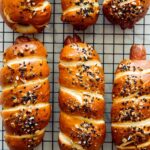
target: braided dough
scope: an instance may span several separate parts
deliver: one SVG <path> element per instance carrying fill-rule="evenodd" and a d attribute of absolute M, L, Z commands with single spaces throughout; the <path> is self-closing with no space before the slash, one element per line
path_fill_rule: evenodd
<path fill-rule="evenodd" d="M 103 143 L 105 138 L 105 132 L 104 111 L 105 107 L 104 96 L 104 75 L 101 63 L 100 63 L 98 55 L 94 49 L 90 45 L 81 42 L 80 38 L 77 36 L 72 37 L 74 38 L 68 37 L 65 42 L 65 46 L 62 50 L 60 56 L 60 62 L 59 67 L 60 75 L 59 77 L 60 85 L 59 102 L 61 111 L 60 114 L 60 129 L 61 131 L 59 135 L 59 142 L 61 150 L 69 150 L 73 149 L 78 150 L 98 150 Z"/>
<path fill-rule="evenodd" d="M 149 95 L 150 91 L 150 61 L 146 60 L 146 52 L 145 48 L 141 45 L 133 45 L 131 49 L 130 58 L 129 60 L 125 60 L 120 63 L 116 72 L 116 76 L 114 81 L 113 94 L 112 117 L 112 134 L 113 140 L 117 146 L 118 150 L 150 150 L 150 99 Z"/>
<path fill-rule="evenodd" d="M 50 88 L 48 79 L 49 73 L 49 69 L 46 58 L 47 54 L 46 50 L 40 42 L 34 39 L 30 39 L 25 37 L 19 37 L 14 45 L 9 47 L 4 54 L 4 66 L 0 72 L 0 82 L 3 89 L 0 99 L 4 108 L 1 113 L 4 125 L 6 131 L 5 138 L 6 142 L 11 150 L 31 150 L 38 145 L 39 145 L 43 138 L 45 129 L 49 121 L 51 113 L 51 107 L 49 103 L 50 93 Z"/>

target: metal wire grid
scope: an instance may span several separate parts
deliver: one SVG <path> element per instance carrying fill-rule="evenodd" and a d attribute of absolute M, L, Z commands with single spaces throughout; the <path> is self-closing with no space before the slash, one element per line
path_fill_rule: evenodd
<path fill-rule="evenodd" d="M 128 58 L 129 52 L 130 47 L 133 43 L 144 44 L 147 49 L 148 57 L 150 60 L 150 11 L 144 19 L 139 22 L 133 29 L 129 30 L 122 31 L 118 26 L 113 26 L 106 20 L 101 12 L 99 16 L 99 19 L 96 25 L 89 28 L 83 32 L 78 32 L 73 30 L 71 25 L 64 24 L 60 21 L 61 11 L 61 7 L 60 0 L 50 0 L 53 7 L 53 11 L 50 23 L 43 33 L 34 35 L 30 35 L 31 37 L 35 37 L 42 41 L 46 47 L 48 52 L 48 62 L 51 69 L 51 74 L 49 78 L 51 85 L 51 99 L 50 101 L 52 105 L 53 109 L 52 117 L 46 131 L 45 136 L 41 145 L 36 150 L 59 150 L 58 143 L 57 143 L 59 128 L 59 124 L 58 120 L 59 116 L 58 93 L 59 88 L 58 81 L 58 76 L 59 72 L 58 69 L 59 55 L 60 51 L 63 46 L 63 42 L 66 36 L 74 33 L 78 33 L 83 40 L 88 43 L 94 46 L 98 53 L 103 63 L 103 68 L 104 66 L 106 84 L 105 85 L 106 92 L 105 96 L 106 104 L 105 116 L 107 125 L 107 130 L 106 139 L 104 144 L 101 150 L 115 150 L 115 146 L 114 148 L 111 137 L 110 118 L 111 101 L 111 96 L 112 86 L 114 75 L 115 69 L 119 62 L 123 59 Z M 6 26 L 0 17 L 0 66 L 2 66 L 2 58 L 3 52 L 7 47 L 13 43 L 15 39 L 19 34 L 14 32 Z M 8 148 L 4 141 L 4 129 L 2 125 L 2 120 L 0 120 L 0 150 L 8 150 Z M 100 0 L 100 5 L 102 5 L 102 0 Z"/>

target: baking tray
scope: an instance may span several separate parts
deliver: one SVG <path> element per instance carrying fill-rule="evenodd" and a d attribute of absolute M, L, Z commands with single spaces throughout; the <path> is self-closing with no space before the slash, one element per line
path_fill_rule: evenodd
<path fill-rule="evenodd" d="M 43 33 L 40 34 L 30 35 L 31 37 L 35 37 L 42 41 L 47 49 L 48 53 L 48 62 L 51 69 L 51 74 L 49 78 L 51 85 L 51 98 L 50 102 L 51 102 L 53 108 L 52 117 L 50 122 L 46 130 L 45 136 L 42 143 L 36 150 L 59 150 L 58 144 L 57 142 L 59 130 L 59 124 L 58 120 L 59 116 L 58 93 L 59 88 L 58 79 L 58 74 L 59 74 L 58 70 L 59 54 L 63 45 L 64 38 L 68 35 L 72 35 L 76 33 L 86 42 L 94 46 L 98 53 L 102 61 L 105 73 L 105 97 L 106 105 L 105 116 L 107 127 L 107 132 L 105 142 L 101 150 L 115 150 L 115 147 L 112 142 L 111 134 L 110 119 L 111 101 L 112 101 L 111 97 L 112 85 L 115 71 L 116 67 L 121 60 L 129 57 L 129 52 L 130 48 L 133 43 L 144 44 L 147 50 L 149 60 L 150 58 L 150 10 L 144 19 L 137 23 L 133 29 L 122 31 L 120 27 L 111 25 L 104 17 L 101 10 L 97 24 L 89 28 L 85 31 L 79 32 L 73 30 L 71 25 L 63 24 L 60 19 L 61 15 L 61 7 L 60 0 L 50 0 L 53 8 L 53 12 L 50 23 Z M 3 51 L 14 42 L 15 38 L 22 34 L 15 33 L 10 29 L 6 26 L 0 17 L 0 66 L 2 66 L 2 59 Z M 4 129 L 0 118 L 0 150 L 9 150 L 4 140 Z M 102 0 L 100 0 L 100 4 L 102 7 Z"/>

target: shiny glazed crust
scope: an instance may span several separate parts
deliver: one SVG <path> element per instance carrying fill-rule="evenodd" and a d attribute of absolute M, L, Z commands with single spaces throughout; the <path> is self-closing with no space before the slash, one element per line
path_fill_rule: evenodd
<path fill-rule="evenodd" d="M 33 106 L 31 105 L 27 107 L 23 107 L 23 106 L 10 110 L 12 109 L 6 109 L 2 111 L 2 116 L 6 132 L 8 133 L 6 134 L 16 135 L 33 134 L 38 130 L 41 130 L 46 127 L 49 121 L 50 115 L 50 111 L 51 109 L 49 104 L 48 104 L 41 106 L 39 106 L 43 104 L 38 104 Z"/>
<path fill-rule="evenodd" d="M 131 49 L 130 56 L 130 60 L 125 60 L 120 63 L 116 71 L 116 76 L 114 81 L 113 94 L 113 102 L 111 115 L 112 117 L 112 136 L 113 140 L 117 146 L 118 150 L 142 150 L 140 149 L 149 150 L 150 148 L 150 112 L 150 99 L 149 95 L 150 91 L 150 61 L 146 60 L 146 52 L 145 48 L 141 45 L 133 45 Z"/>
<path fill-rule="evenodd" d="M 32 62 L 32 57 L 31 60 L 30 59 L 23 61 L 21 62 L 23 63 L 16 63 L 9 65 L 9 63 L 1 69 L 1 74 L 4 76 L 0 76 L 0 80 L 1 80 L 2 87 L 6 86 L 19 85 L 23 83 L 25 83 L 29 81 L 34 80 L 46 78 L 49 74 L 49 68 L 47 64 L 47 60 L 45 59 L 36 60 Z M 28 62 L 30 61 L 30 63 Z"/>
<path fill-rule="evenodd" d="M 50 19 L 51 13 L 51 7 L 50 3 L 46 0 L 12 0 L 14 1 L 6 0 L 0 0 L 1 5 L 0 6 L 2 16 L 4 20 L 10 28 L 12 28 L 14 31 L 22 33 L 34 33 L 41 32 L 45 27 L 48 23 Z"/>
<path fill-rule="evenodd" d="M 46 59 L 47 54 L 46 50 L 40 42 L 34 39 L 30 39 L 26 37 L 17 37 L 15 44 L 7 49 L 4 54 L 4 66 L 0 72 L 0 81 L 2 88 L 2 93 L 0 99 L 2 103 L 4 109 L 2 110 L 1 114 L 6 132 L 5 137 L 6 142 L 11 150 L 31 150 L 38 145 L 39 145 L 43 138 L 45 129 L 49 122 L 51 114 L 51 107 L 49 103 L 50 93 L 50 88 L 48 79 L 49 73 L 49 68 Z M 29 79 L 28 75 L 32 73 Z"/>
<path fill-rule="evenodd" d="M 123 1 L 119 0 L 104 0 L 103 5 L 103 12 L 106 17 L 111 23 L 121 25 L 119 26 L 123 29 L 129 28 L 133 28 L 133 27 L 139 20 L 145 16 L 148 10 L 150 5 L 150 1 L 148 0 L 127 0 Z"/>
<path fill-rule="evenodd" d="M 98 18 L 98 16 L 100 8 L 97 0 L 82 0 L 84 1 L 78 0 L 61 0 L 63 13 L 62 14 L 62 18 L 61 18 L 63 22 L 69 23 L 73 25 L 76 30 L 84 30 L 89 26 L 95 24 Z"/>
<path fill-rule="evenodd" d="M 102 123 L 96 123 L 93 121 L 89 122 L 83 118 L 72 116 L 62 112 L 60 114 L 60 128 L 61 132 L 71 139 L 72 139 L 73 143 L 77 143 L 77 144 L 81 145 L 82 148 L 86 150 L 91 150 L 91 149 L 95 150 L 99 150 L 101 145 L 102 145 L 105 138 L 105 126 L 104 122 Z M 61 144 L 61 138 L 59 138 L 60 142 Z M 73 145 L 71 145 L 69 146 L 73 148 Z M 65 123 L 64 121 L 65 119 Z"/>
<path fill-rule="evenodd" d="M 33 148 L 34 147 L 35 147 L 40 144 L 44 136 L 44 130 L 40 130 L 42 131 L 37 131 L 35 134 L 31 135 L 19 136 L 15 136 L 7 134 L 5 136 L 5 140 L 8 144 L 9 142 L 9 148 L 12 150 L 32 150 Z"/>
<path fill-rule="evenodd" d="M 65 42 L 65 46 L 62 50 L 60 56 L 59 70 L 60 72 L 59 79 L 60 85 L 59 102 L 61 111 L 60 114 L 60 129 L 61 131 L 59 135 L 59 144 L 61 150 L 74 150 L 72 149 L 81 150 L 98 150 L 103 143 L 105 138 L 105 132 L 104 111 L 105 107 L 104 98 L 104 75 L 103 71 L 98 55 L 94 49 L 90 46 L 88 44 L 82 43 L 78 36 L 68 37 Z"/>
<path fill-rule="evenodd" d="M 4 63 L 8 63 L 6 62 L 12 59 L 14 59 L 26 57 L 28 58 L 33 57 L 47 57 L 47 53 L 45 48 L 42 43 L 35 39 L 31 39 L 26 37 L 23 37 L 16 39 L 15 44 L 6 49 L 6 51 L 4 53 Z"/>

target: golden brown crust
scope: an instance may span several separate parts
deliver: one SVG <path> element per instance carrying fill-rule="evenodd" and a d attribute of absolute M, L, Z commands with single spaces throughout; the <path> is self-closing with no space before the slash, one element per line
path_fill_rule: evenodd
<path fill-rule="evenodd" d="M 34 39 L 30 39 L 26 37 L 20 37 L 16 39 L 15 44 L 6 50 L 4 56 L 4 66 L 1 70 L 0 79 L 1 85 L 3 89 L 0 101 L 1 101 L 4 108 L 1 113 L 4 125 L 6 132 L 5 138 L 7 143 L 10 150 L 21 150 L 19 149 L 27 150 L 31 150 L 35 147 L 40 144 L 44 135 L 44 128 L 48 125 L 51 113 L 51 107 L 49 103 L 50 93 L 50 87 L 48 79 L 49 73 L 49 69 L 48 64 L 46 58 L 47 55 L 46 50 L 40 42 Z"/>
<path fill-rule="evenodd" d="M 1 0 L 1 13 L 5 22 L 6 22 L 9 27 L 18 32 L 25 33 L 32 33 L 41 32 L 45 27 L 48 23 L 50 19 L 51 13 L 51 7 L 50 3 L 46 0 L 33 0 L 35 1 L 27 0 L 12 0 L 14 1 L 6 0 Z"/>
<path fill-rule="evenodd" d="M 20 105 L 20 104 L 25 105 L 35 104 L 40 103 L 44 103 L 49 102 L 50 96 L 50 87 L 48 79 L 44 80 L 43 80 L 36 83 L 22 85 L 15 88 L 13 87 L 9 89 L 3 90 L 3 92 L 0 98 L 2 102 L 2 104 L 4 108 L 8 108 Z"/>
<path fill-rule="evenodd" d="M 61 131 L 59 135 L 59 139 L 60 149 L 63 150 L 85 149 L 86 150 L 98 150 L 103 143 L 105 138 L 105 132 L 104 111 L 105 107 L 104 100 L 104 75 L 102 67 L 97 53 L 92 47 L 85 43 L 81 43 L 81 39 L 74 37 L 75 38 L 68 37 L 65 43 L 65 47 L 62 50 L 60 55 L 59 74 L 60 72 L 59 81 L 60 85 L 59 102 L 61 110 L 60 117 L 60 129 Z"/>
<path fill-rule="evenodd" d="M 76 90 L 83 90 L 91 92 L 96 92 L 100 94 L 104 94 L 104 75 L 102 69 L 102 67 L 96 66 L 89 66 L 82 64 L 78 66 L 72 67 L 66 67 L 60 64 L 59 67 L 61 76 L 64 76 L 59 79 L 59 81 L 61 85 L 66 87 L 69 88 Z"/>
<path fill-rule="evenodd" d="M 43 47 L 43 44 L 37 40 L 28 38 L 26 37 L 18 37 L 16 40 L 15 44 L 12 46 L 11 46 L 5 50 L 4 55 L 4 60 L 3 60 L 6 64 L 7 62 L 7 61 L 20 58 L 27 57 L 47 57 L 47 53 L 45 47 Z"/>
<path fill-rule="evenodd" d="M 150 65 L 150 61 L 148 59 L 147 61 L 143 60 L 137 61 L 139 60 L 123 60 L 118 66 L 117 70 L 116 71 L 116 75 L 118 73 L 122 73 L 130 71 L 133 72 L 139 72 L 139 73 L 143 71 L 144 70 L 145 70 L 149 69 Z"/>
<path fill-rule="evenodd" d="M 99 60 L 98 54 L 96 52 L 93 48 L 93 47 L 85 43 L 83 43 L 79 42 L 81 43 L 72 43 L 65 46 L 62 50 L 60 56 L 60 60 L 65 61 L 82 61 L 95 60 Z"/>
<path fill-rule="evenodd" d="M 117 69 L 116 73 L 116 77 L 114 81 L 113 94 L 113 102 L 111 114 L 112 118 L 112 136 L 113 140 L 118 147 L 119 150 L 124 149 L 129 150 L 127 149 L 136 150 L 134 149 L 140 150 L 142 149 L 149 150 L 150 145 L 149 138 L 150 140 L 149 134 L 150 130 L 149 118 L 150 120 L 150 99 L 149 95 L 150 91 L 150 61 L 144 60 L 142 59 L 145 59 L 146 52 L 144 47 L 142 46 L 137 45 L 133 45 L 131 49 L 130 57 L 131 55 L 131 60 L 125 60 L 120 63 Z"/>
<path fill-rule="evenodd" d="M 83 103 L 81 104 L 77 98 L 62 90 L 60 90 L 59 99 L 59 101 L 60 107 L 62 111 L 73 115 L 85 117 L 89 118 L 98 119 L 103 119 L 104 110 L 105 108 L 105 104 L 104 100 L 93 95 L 90 95 L 90 93 L 83 93 L 83 95 L 81 95 L 82 100 L 83 98 Z"/>
<path fill-rule="evenodd" d="M 150 1 L 148 0 L 132 0 L 134 1 L 128 0 L 123 1 L 119 0 L 105 0 L 103 4 L 103 12 L 106 17 L 111 23 L 121 25 L 119 26 L 123 29 L 129 28 L 133 28 L 133 27 L 137 21 L 138 21 L 145 16 L 148 10 L 150 5 Z"/>
<path fill-rule="evenodd" d="M 10 144 L 8 144 L 8 145 L 10 149 L 11 150 L 31 150 L 41 143 L 42 140 L 44 136 L 44 130 L 40 131 L 38 131 L 34 134 L 29 136 L 15 136 L 6 134 L 5 137 L 5 141 Z"/>
<path fill-rule="evenodd" d="M 85 150 L 89 150 L 93 149 L 94 150 L 98 150 L 103 143 L 105 136 L 105 125 L 104 123 L 98 124 L 93 124 L 95 123 L 85 121 L 79 118 L 74 117 L 70 115 L 64 114 L 66 113 L 61 112 L 60 115 L 60 128 L 61 132 L 62 132 L 67 136 L 71 138 L 74 142 L 82 146 Z"/>
<path fill-rule="evenodd" d="M 145 132 L 149 131 L 149 127 L 134 127 L 130 126 L 132 127 L 128 126 L 130 127 L 112 127 L 112 134 L 113 140 L 118 146 L 124 143 L 130 142 L 129 143 L 132 141 L 132 144 L 128 144 L 125 146 L 132 146 L 137 147 L 135 146 L 146 142 L 149 141 L 150 137 L 150 135 L 148 134 L 142 133 Z"/>
<path fill-rule="evenodd" d="M 49 73 L 49 67 L 46 59 L 40 60 L 34 60 L 32 63 L 32 57 L 30 62 L 30 60 L 26 61 L 22 61 L 22 62 L 17 64 L 17 63 L 10 65 L 4 66 L 1 71 L 0 80 L 2 87 L 7 86 L 15 85 L 14 86 L 16 87 L 21 84 L 33 80 L 42 79 L 48 77 Z"/>
<path fill-rule="evenodd" d="M 98 16 L 100 8 L 98 3 L 97 0 L 82 0 L 84 1 L 76 0 L 61 0 L 62 6 L 63 11 L 62 18 L 61 18 L 63 22 L 66 22 L 72 24 L 76 30 L 84 30 L 89 26 L 95 24 L 98 18 Z"/>
<path fill-rule="evenodd" d="M 65 77 L 64 78 L 60 78 L 60 84 L 63 86 L 69 87 L 75 89 L 92 91 L 99 92 L 100 90 L 102 95 L 104 92 L 104 79 L 103 70 L 101 66 L 94 65 L 92 66 L 88 66 L 82 63 L 76 66 L 71 66 L 67 67 L 63 65 L 60 63 L 59 67 L 60 69 L 60 74 Z M 60 55 L 60 59 L 62 62 L 65 61 L 70 62 L 77 61 L 86 62 L 90 60 L 97 61 L 99 61 L 99 59 L 98 55 L 94 49 L 89 45 L 85 43 L 71 43 L 73 44 L 66 45 L 62 50 Z M 83 77 L 81 81 L 81 76 L 84 76 L 84 79 Z M 79 74 L 81 75 L 77 77 L 77 74 Z M 80 73 L 79 71 L 80 69 Z"/>
<path fill-rule="evenodd" d="M 114 81 L 113 96 L 113 98 L 122 97 L 132 96 L 133 98 L 137 98 L 141 96 L 142 95 L 148 95 L 148 94 L 150 91 L 149 87 L 150 85 L 150 76 L 149 72 L 148 74 L 141 74 L 141 72 L 137 73 L 139 74 L 134 74 L 134 71 L 132 74 L 128 75 L 124 75 L 124 76 L 119 78 Z"/>
<path fill-rule="evenodd" d="M 132 147 L 134 148 L 125 149 L 127 148 L 121 149 L 123 148 L 117 148 L 117 150 L 135 150 L 135 148 L 138 150 L 141 150 L 141 148 L 136 148 L 138 147 Z M 145 150 L 150 150 L 150 146 L 148 146 L 150 145 L 146 146 L 142 149 Z"/>
<path fill-rule="evenodd" d="M 34 134 L 37 130 L 41 130 L 46 127 L 49 121 L 50 117 L 51 108 L 49 104 L 39 107 L 36 105 L 31 106 L 27 107 L 19 107 L 19 109 L 11 110 L 12 109 L 3 110 L 1 115 L 2 115 L 5 128 L 7 133 L 12 135 L 17 135 Z M 40 105 L 39 103 L 38 105 Z M 41 105 L 43 105 L 42 103 Z"/>
<path fill-rule="evenodd" d="M 128 100 L 121 103 L 122 102 L 118 103 L 113 103 L 113 108 L 111 113 L 112 115 L 112 122 L 122 122 L 131 121 L 135 122 L 144 120 L 150 118 L 150 98 L 148 99 L 149 98 L 144 99 L 146 98 L 142 98 L 138 100 L 136 99 L 132 100 L 128 99 Z M 142 103 L 142 107 L 141 105 Z"/>

